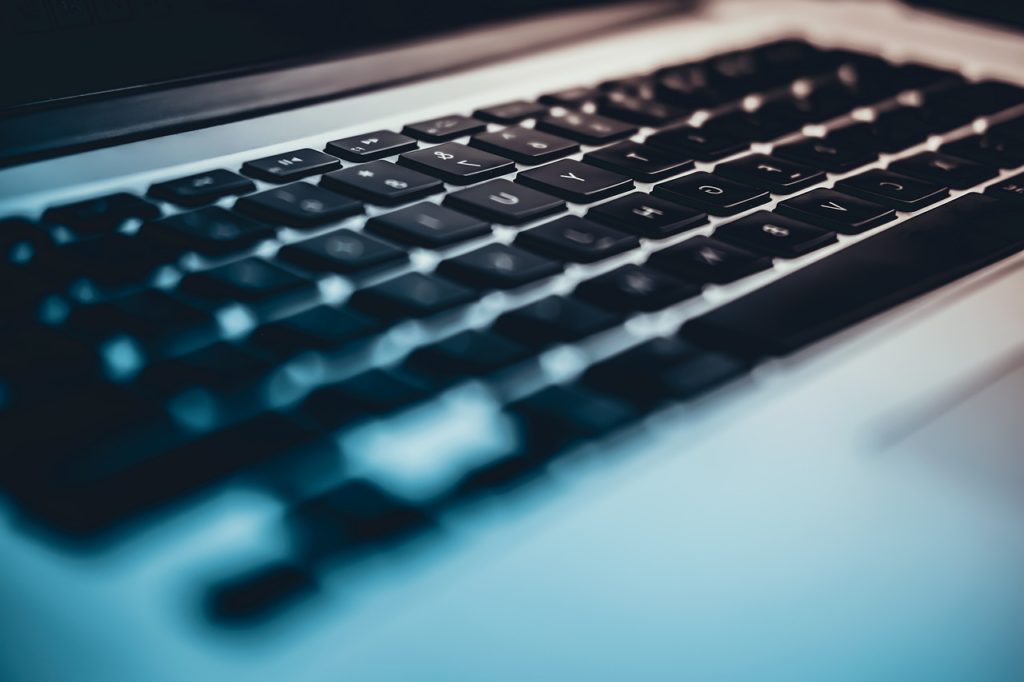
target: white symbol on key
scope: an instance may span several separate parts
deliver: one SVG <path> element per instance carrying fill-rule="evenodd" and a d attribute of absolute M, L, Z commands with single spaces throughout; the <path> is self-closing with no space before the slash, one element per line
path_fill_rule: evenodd
<path fill-rule="evenodd" d="M 300 208 L 304 211 L 310 213 L 318 213 L 323 211 L 325 207 L 321 201 L 314 199 L 306 199 L 300 202 Z"/>
<path fill-rule="evenodd" d="M 549 145 L 546 143 L 538 141 L 531 141 L 527 143 L 531 148 L 539 150 L 544 150 L 549 148 Z"/>
<path fill-rule="evenodd" d="M 429 229 L 434 230 L 440 229 L 443 225 L 442 221 L 431 215 L 421 213 L 417 215 L 416 222 Z"/>
<path fill-rule="evenodd" d="M 630 273 L 626 278 L 624 283 L 627 288 L 633 291 L 641 294 L 649 292 L 654 289 L 654 282 L 647 276 L 641 273 Z"/>
<path fill-rule="evenodd" d="M 360 241 L 343 237 L 336 237 L 327 241 L 326 247 L 330 253 L 357 256 L 362 254 L 364 250 L 364 246 Z"/>
<path fill-rule="evenodd" d="M 409 187 L 408 183 L 404 181 L 396 179 L 385 179 L 385 184 L 390 187 L 396 189 L 404 189 Z"/>
<path fill-rule="evenodd" d="M 723 255 L 718 251 L 708 247 L 703 247 L 697 253 L 698 257 L 709 265 L 714 265 L 723 261 Z"/>
<path fill-rule="evenodd" d="M 374 145 L 378 143 L 380 139 L 376 138 L 367 138 L 369 139 L 361 140 L 361 144 L 369 146 L 370 145 Z"/>
<path fill-rule="evenodd" d="M 192 184 L 194 188 L 200 188 L 212 185 L 214 183 L 214 179 L 209 176 L 204 176 L 193 180 Z"/>
<path fill-rule="evenodd" d="M 882 181 L 878 183 L 880 187 L 891 188 L 898 192 L 904 190 L 904 188 L 901 184 L 894 182 L 886 181 Z"/>
<path fill-rule="evenodd" d="M 786 228 L 770 224 L 766 224 L 762 226 L 763 232 L 774 237 L 784 238 L 790 236 L 790 231 Z"/>
<path fill-rule="evenodd" d="M 510 131 L 506 130 L 501 133 L 501 137 L 506 140 L 516 139 L 517 135 Z"/>
<path fill-rule="evenodd" d="M 819 205 L 823 208 L 836 211 L 842 212 L 846 212 L 848 210 L 841 205 L 838 204 L 834 201 L 829 201 Z"/>
<path fill-rule="evenodd" d="M 586 183 L 585 179 L 577 176 L 572 172 L 568 172 L 568 173 L 560 175 L 561 178 L 566 179 L 582 182 Z"/>
<path fill-rule="evenodd" d="M 363 169 L 358 172 L 358 176 L 366 178 L 370 178 L 375 176 L 374 172 L 369 170 Z"/>
<path fill-rule="evenodd" d="M 518 205 L 520 198 L 507 192 L 501 192 L 497 194 L 490 195 L 489 199 L 497 203 L 509 206 Z"/>
<path fill-rule="evenodd" d="M 958 164 L 942 159 L 933 159 L 929 165 L 944 171 L 951 171 L 957 168 Z"/>
<path fill-rule="evenodd" d="M 716 186 L 707 185 L 703 185 L 698 187 L 699 191 L 712 195 L 720 195 L 724 193 L 723 189 Z"/>
<path fill-rule="evenodd" d="M 639 155 L 634 152 L 631 152 L 625 156 L 628 158 L 638 160 L 642 162 L 649 162 L 649 159 Z"/>
<path fill-rule="evenodd" d="M 276 160 L 280 166 L 287 167 L 293 165 L 297 163 L 302 163 L 302 159 L 296 156 L 289 159 L 284 158 Z"/>
<path fill-rule="evenodd" d="M 658 216 L 664 215 L 664 212 L 652 207 L 644 205 L 633 209 L 633 213 L 641 217 L 648 219 L 652 219 Z"/>
<path fill-rule="evenodd" d="M 474 167 L 481 167 L 481 164 L 476 163 L 472 163 L 467 160 L 464 159 L 457 162 L 457 165 L 460 165 Z"/>
<path fill-rule="evenodd" d="M 570 228 L 562 232 L 566 239 L 585 245 L 590 245 L 594 243 L 595 239 L 594 235 L 571 228 Z"/>
<path fill-rule="evenodd" d="M 503 271 L 512 271 L 515 267 L 515 261 L 508 253 L 500 253 L 492 255 L 492 264 L 495 269 Z"/>
<path fill-rule="evenodd" d="M 779 169 L 767 164 L 758 164 L 757 169 L 772 173 L 782 173 L 781 169 Z"/>
<path fill-rule="evenodd" d="M 446 161 L 453 159 L 455 155 L 441 151 L 435 151 L 434 154 L 439 159 Z"/>

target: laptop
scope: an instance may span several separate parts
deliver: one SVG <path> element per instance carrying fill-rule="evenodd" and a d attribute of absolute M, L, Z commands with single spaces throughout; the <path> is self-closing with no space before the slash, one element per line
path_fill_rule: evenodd
<path fill-rule="evenodd" d="M 1024 679 L 1024 487 L 1024 315 L 1024 44 L 1020 6 L 1009 2 L 760 2 L 412 1 L 21 0 L 0 7 L 4 84 L 0 91 L 0 595 L 2 680 L 644 680 L 1015 681 Z"/>

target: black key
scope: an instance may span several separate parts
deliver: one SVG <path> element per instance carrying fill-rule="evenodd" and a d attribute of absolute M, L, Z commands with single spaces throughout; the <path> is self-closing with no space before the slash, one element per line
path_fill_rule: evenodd
<path fill-rule="evenodd" d="M 1024 174 L 1021 174 L 990 185 L 986 190 L 986 194 L 998 198 L 1020 202 L 1024 202 Z"/>
<path fill-rule="evenodd" d="M 441 145 L 404 154 L 399 157 L 399 164 L 418 170 L 453 184 L 462 185 L 471 184 L 515 171 L 515 165 L 507 159 L 457 143 L 446 143 Z"/>
<path fill-rule="evenodd" d="M 274 615 L 291 602 L 310 597 L 319 587 L 316 578 L 307 570 L 299 565 L 283 562 L 273 562 L 249 571 L 218 584 L 211 590 L 207 605 L 211 616 L 216 620 L 232 623 L 249 622 Z"/>
<path fill-rule="evenodd" d="M 209 299 L 232 299 L 249 303 L 263 303 L 279 302 L 283 299 L 308 298 L 316 293 L 315 282 L 284 270 L 258 258 L 247 258 L 202 272 L 188 275 L 181 281 L 180 288 L 183 292 Z"/>
<path fill-rule="evenodd" d="M 546 116 L 537 120 L 536 125 L 537 129 L 587 144 L 598 145 L 628 137 L 638 131 L 636 127 L 626 123 L 600 116 L 578 112 L 572 112 L 561 116 Z"/>
<path fill-rule="evenodd" d="M 61 272 L 55 276 L 66 277 L 68 281 L 83 277 L 104 287 L 117 287 L 143 283 L 160 267 L 174 262 L 180 254 L 175 251 L 132 236 L 121 234 L 114 234 L 65 245 L 55 251 L 49 263 Z"/>
<path fill-rule="evenodd" d="M 403 129 L 403 133 L 428 142 L 442 142 L 447 141 L 486 130 L 486 123 L 472 118 L 459 115 L 452 115 L 408 125 Z"/>
<path fill-rule="evenodd" d="M 647 138 L 646 144 L 663 148 L 676 153 L 684 154 L 700 161 L 714 161 L 740 152 L 748 148 L 749 144 L 726 135 L 702 128 L 695 128 L 687 126 L 672 129 L 657 133 Z"/>
<path fill-rule="evenodd" d="M 877 154 L 873 148 L 853 143 L 841 137 L 830 136 L 825 138 L 807 138 L 801 141 L 779 146 L 773 149 L 773 155 L 808 166 L 834 172 L 844 172 L 872 162 L 877 158 Z"/>
<path fill-rule="evenodd" d="M 965 83 L 946 88 L 938 88 L 926 94 L 923 106 L 926 114 L 938 130 L 944 131 L 967 124 L 979 116 L 991 114 L 1024 102 L 1024 89 L 1005 83 L 988 81 L 980 83 Z"/>
<path fill-rule="evenodd" d="M 825 173 L 810 167 L 761 154 L 752 154 L 733 161 L 721 164 L 714 169 L 717 174 L 777 194 L 789 194 L 826 179 Z"/>
<path fill-rule="evenodd" d="M 541 103 L 553 106 L 559 106 L 567 108 L 574 108 L 586 103 L 594 100 L 598 95 L 598 91 L 592 88 L 584 87 L 577 87 L 543 95 L 538 99 Z"/>
<path fill-rule="evenodd" d="M 210 203 L 224 197 L 246 194 L 256 190 L 256 185 L 249 179 L 225 169 L 215 169 L 215 170 L 169 181 L 154 184 L 149 188 L 148 195 L 182 206 L 195 207 Z"/>
<path fill-rule="evenodd" d="M 491 229 L 489 224 L 478 219 L 429 202 L 423 202 L 402 209 L 375 217 L 368 222 L 366 228 L 369 231 L 402 243 L 432 248 L 448 245 L 490 233 Z"/>
<path fill-rule="evenodd" d="M 479 119 L 504 124 L 513 124 L 529 118 L 534 118 L 547 112 L 547 107 L 533 102 L 523 101 L 515 101 L 478 110 L 473 115 Z"/>
<path fill-rule="evenodd" d="M 626 141 L 588 153 L 584 158 L 585 162 L 620 173 L 639 181 L 648 182 L 656 182 L 679 174 L 693 167 L 693 159 L 666 150 L 630 141 Z"/>
<path fill-rule="evenodd" d="M 137 384 L 146 391 L 163 396 L 168 396 L 199 386 L 225 394 L 254 385 L 276 366 L 271 357 L 255 348 L 242 346 L 226 342 L 218 342 L 187 354 L 147 366 L 137 378 Z"/>
<path fill-rule="evenodd" d="M 940 184 L 955 189 L 967 189 L 996 176 L 998 172 L 993 168 L 963 159 L 934 152 L 924 152 L 914 156 L 896 161 L 890 164 L 890 169 L 896 172 Z"/>
<path fill-rule="evenodd" d="M 556 259 L 587 263 L 603 259 L 639 246 L 639 241 L 635 236 L 627 234 L 577 216 L 566 216 L 556 220 L 522 232 L 517 236 L 516 244 L 530 250 Z"/>
<path fill-rule="evenodd" d="M 607 117 L 621 120 L 633 124 L 643 126 L 662 126 L 689 116 L 691 112 L 669 104 L 646 98 L 634 96 L 622 92 L 612 91 L 600 98 L 597 109 L 599 113 Z"/>
<path fill-rule="evenodd" d="M 471 290 L 440 278 L 412 272 L 356 292 L 352 298 L 353 305 L 370 314 L 395 320 L 409 317 L 420 317 L 440 312 L 472 301 L 477 298 L 477 294 Z"/>
<path fill-rule="evenodd" d="M 728 224 L 717 227 L 714 237 L 753 251 L 783 258 L 795 258 L 837 241 L 835 233 L 831 232 L 765 211 L 761 211 Z"/>
<path fill-rule="evenodd" d="M 302 403 L 301 411 L 323 426 L 329 428 L 337 428 L 362 418 L 378 416 L 399 410 L 429 398 L 433 394 L 425 385 L 402 373 L 389 370 L 371 369 L 341 381 L 317 389 Z"/>
<path fill-rule="evenodd" d="M 946 144 L 940 147 L 939 151 L 946 154 L 970 160 L 993 167 L 1007 169 L 1024 165 L 1024 142 L 1014 142 L 1013 140 L 985 135 L 976 135 L 957 140 Z"/>
<path fill-rule="evenodd" d="M 897 174 L 887 170 L 873 169 L 863 173 L 846 178 L 836 183 L 836 190 L 862 198 L 880 205 L 902 211 L 915 211 L 945 198 L 949 193 L 946 187 Z"/>
<path fill-rule="evenodd" d="M 216 206 L 212 206 L 185 213 L 177 214 L 161 220 L 145 224 L 139 235 L 186 250 L 190 250 L 212 256 L 228 255 L 251 247 L 264 240 L 275 237 L 274 227 Z"/>
<path fill-rule="evenodd" d="M 382 325 L 377 321 L 353 310 L 341 309 L 326 305 L 318 305 L 307 310 L 260 327 L 251 334 L 250 340 L 262 348 L 287 356 L 306 350 L 322 350 L 342 347 L 346 344 L 369 337 L 382 329 Z"/>
<path fill-rule="evenodd" d="M 235 205 L 236 210 L 266 222 L 282 224 L 297 228 L 312 228 L 339 221 L 347 217 L 362 213 L 363 207 L 360 203 L 349 198 L 328 190 L 305 182 L 298 182 L 240 198 Z"/>
<path fill-rule="evenodd" d="M 124 222 L 132 219 L 145 220 L 153 220 L 160 216 L 160 209 L 153 204 L 131 194 L 125 193 L 117 193 L 97 198 L 49 208 L 43 213 L 43 219 L 49 222 L 65 225 L 78 234 L 87 236 L 116 231 Z"/>
<path fill-rule="evenodd" d="M 771 267 L 771 258 L 759 255 L 705 236 L 698 236 L 653 254 L 648 261 L 649 266 L 657 269 L 689 282 L 700 283 L 726 284 Z"/>
<path fill-rule="evenodd" d="M 37 261 L 52 250 L 54 242 L 48 231 L 42 226 L 21 218 L 10 218 L 0 220 L 0 272 L 4 271 L 7 264 L 13 264 L 19 267 L 25 267 L 32 263 Z"/>
<path fill-rule="evenodd" d="M 1018 116 L 1018 117 L 991 127 L 987 133 L 996 138 L 1009 140 L 1019 143 L 1024 143 L 1024 116 Z"/>
<path fill-rule="evenodd" d="M 448 195 L 445 200 L 445 204 L 466 212 L 500 224 L 518 225 L 565 210 L 565 204 L 562 200 L 505 179 L 498 179 Z"/>
<path fill-rule="evenodd" d="M 715 216 L 726 216 L 733 215 L 770 201 L 770 197 L 767 191 L 752 188 L 743 184 L 704 172 L 697 172 L 654 186 L 655 195 L 703 210 Z"/>
<path fill-rule="evenodd" d="M 688 323 L 683 331 L 699 342 L 753 356 L 787 354 L 853 324 L 977 270 L 1024 248 L 1024 233 L 1018 228 L 1024 218 L 1024 208 L 977 194 L 968 194 L 858 243 Z"/>
<path fill-rule="evenodd" d="M 470 375 L 482 374 L 496 371 L 530 357 L 531 353 L 528 349 L 510 340 L 486 331 L 467 330 L 448 337 L 440 341 L 418 349 L 411 354 L 407 361 L 408 367 L 432 379 L 451 380 Z"/>
<path fill-rule="evenodd" d="M 270 156 L 247 162 L 242 167 L 242 173 L 266 181 L 276 183 L 285 183 L 300 179 L 311 175 L 320 174 L 340 166 L 340 162 L 337 158 L 312 149 L 307 148 Z"/>
<path fill-rule="evenodd" d="M 694 63 L 670 68 L 661 71 L 656 79 L 655 88 L 657 98 L 674 105 L 693 109 L 705 108 L 715 106 L 723 102 L 728 98 L 727 94 L 711 86 L 712 75 L 706 63 Z"/>
<path fill-rule="evenodd" d="M 839 138 L 853 138 L 855 142 L 863 140 L 863 144 L 869 145 L 881 151 L 894 152 L 902 150 L 925 141 L 932 129 L 919 107 L 906 106 L 878 113 L 874 121 L 868 124 L 858 124 L 837 130 L 831 134 Z"/>
<path fill-rule="evenodd" d="M 517 177 L 517 182 L 577 203 L 589 203 L 631 190 L 635 186 L 629 178 L 579 161 L 564 159 L 542 167 L 520 172 Z"/>
<path fill-rule="evenodd" d="M 694 296 L 700 292 L 699 287 L 663 275 L 653 270 L 635 265 L 627 265 L 580 284 L 576 290 L 576 295 L 582 299 L 599 307 L 626 315 L 634 313 L 655 311 Z"/>
<path fill-rule="evenodd" d="M 404 251 L 392 245 L 364 234 L 347 229 L 341 229 L 314 238 L 287 245 L 279 251 L 278 257 L 288 262 L 309 270 L 345 273 L 354 273 L 405 262 L 408 257 Z"/>
<path fill-rule="evenodd" d="M 126 333 L 147 347 L 155 349 L 159 352 L 195 348 L 204 343 L 212 342 L 218 330 L 214 316 L 209 312 L 188 303 L 176 294 L 156 289 L 150 289 L 109 302 L 87 307 L 73 313 L 69 323 L 77 330 L 87 330 L 90 335 L 102 337 L 112 336 L 117 333 Z"/>
<path fill-rule="evenodd" d="M 785 201 L 777 207 L 776 212 L 823 228 L 847 234 L 856 234 L 883 224 L 896 218 L 894 210 L 829 189 L 819 188 Z"/>
<path fill-rule="evenodd" d="M 387 130 L 379 130 L 362 135 L 345 138 L 329 142 L 326 147 L 327 153 L 352 162 L 359 162 L 375 160 L 416 149 L 418 145 L 415 140 L 405 135 Z"/>
<path fill-rule="evenodd" d="M 540 131 L 521 127 L 511 127 L 500 131 L 480 133 L 471 138 L 470 145 L 526 165 L 535 165 L 571 154 L 579 150 L 579 143 Z"/>
<path fill-rule="evenodd" d="M 806 116 L 793 100 L 786 99 L 764 104 L 755 111 L 741 110 L 711 118 L 700 129 L 738 140 L 765 142 L 800 130 L 806 120 Z"/>
<path fill-rule="evenodd" d="M 389 206 L 410 202 L 443 191 L 444 187 L 442 182 L 428 175 L 384 161 L 374 161 L 369 163 L 334 171 L 324 175 L 321 181 L 322 185 L 332 190 L 356 197 L 374 204 Z"/>
<path fill-rule="evenodd" d="M 557 343 L 570 343 L 612 327 L 620 321 L 618 317 L 574 298 L 550 296 L 504 314 L 493 323 L 495 331 L 535 350 Z"/>
<path fill-rule="evenodd" d="M 643 193 L 637 192 L 591 208 L 587 214 L 588 218 L 638 236 L 652 238 L 664 238 L 693 228 L 707 222 L 707 214 L 696 210 Z"/>
<path fill-rule="evenodd" d="M 443 261 L 438 268 L 438 273 L 478 288 L 491 288 L 506 289 L 521 286 L 542 278 L 559 273 L 562 267 L 559 263 L 504 244 L 490 244 L 477 250 Z"/>

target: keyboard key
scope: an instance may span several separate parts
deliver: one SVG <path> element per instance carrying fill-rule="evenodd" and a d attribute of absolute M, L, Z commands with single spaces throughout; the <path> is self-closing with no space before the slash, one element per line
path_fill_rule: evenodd
<path fill-rule="evenodd" d="M 536 129 L 587 144 L 598 145 L 624 138 L 637 132 L 637 128 L 632 125 L 597 115 L 576 112 L 572 112 L 561 116 L 546 116 L 538 119 L 536 123 Z"/>
<path fill-rule="evenodd" d="M 1007 139 L 985 135 L 974 135 L 945 144 L 938 150 L 942 153 L 962 158 L 993 167 L 1006 169 L 1015 168 L 1024 164 L 1024 142 L 1017 142 Z"/>
<path fill-rule="evenodd" d="M 853 245 L 688 323 L 683 331 L 698 342 L 752 356 L 783 355 L 997 261 L 1024 248 L 1024 233 L 1018 228 L 1024 218 L 1024 208 L 977 194 L 966 195 Z"/>
<path fill-rule="evenodd" d="M 130 219 L 145 220 L 153 220 L 160 216 L 160 209 L 153 204 L 131 194 L 125 193 L 118 193 L 92 199 L 53 207 L 46 210 L 43 215 L 44 221 L 65 225 L 78 235 L 89 236 L 116 231 L 123 224 Z"/>
<path fill-rule="evenodd" d="M 803 165 L 761 154 L 752 154 L 733 161 L 721 164 L 715 168 L 716 174 L 777 194 L 788 194 L 825 180 L 826 176 L 823 172 Z"/>
<path fill-rule="evenodd" d="M 825 138 L 807 138 L 801 141 L 780 146 L 773 148 L 773 155 L 807 166 L 833 172 L 845 172 L 869 163 L 877 159 L 877 154 L 873 148 L 849 142 L 841 137 L 830 136 Z"/>
<path fill-rule="evenodd" d="M 537 103 L 520 100 L 478 110 L 473 114 L 477 119 L 504 124 L 514 124 L 526 119 L 534 118 L 547 112 L 547 107 Z"/>
<path fill-rule="evenodd" d="M 693 109 L 701 109 L 718 105 L 727 99 L 727 94 L 713 87 L 711 82 L 712 76 L 707 63 L 693 63 L 665 69 L 659 73 L 655 83 L 656 98 L 677 106 Z"/>
<path fill-rule="evenodd" d="M 443 261 L 437 269 L 440 274 L 477 288 L 487 289 L 491 288 L 506 289 L 522 286 L 539 279 L 559 273 L 563 268 L 559 263 L 504 244 L 490 244 L 474 251 Z"/>
<path fill-rule="evenodd" d="M 540 254 L 561 260 L 586 263 L 597 261 L 639 246 L 639 241 L 635 236 L 621 232 L 577 216 L 566 216 L 520 233 L 515 241 L 517 245 Z"/>
<path fill-rule="evenodd" d="M 474 187 L 456 192 L 446 197 L 445 204 L 466 212 L 500 224 L 511 225 L 518 225 L 565 210 L 565 204 L 562 200 L 505 179 L 497 179 Z"/>
<path fill-rule="evenodd" d="M 151 186 L 148 192 L 150 196 L 183 206 L 196 207 L 213 202 L 224 197 L 245 194 L 256 191 L 256 185 L 249 179 L 225 169 L 218 169 L 204 173 L 197 174 L 174 180 L 157 183 Z"/>
<path fill-rule="evenodd" d="M 350 216 L 362 213 L 363 207 L 359 202 L 317 186 L 304 182 L 298 182 L 240 198 L 235 205 L 236 210 L 268 223 L 276 223 L 298 228 L 312 228 L 339 221 Z"/>
<path fill-rule="evenodd" d="M 1019 175 L 994 183 L 986 189 L 986 194 L 997 198 L 1020 202 L 1024 201 L 1024 173 Z"/>
<path fill-rule="evenodd" d="M 555 195 L 576 203 L 589 203 L 631 190 L 634 186 L 630 178 L 578 161 L 564 159 L 539 168 L 519 172 L 516 179 L 519 183 L 547 193 Z"/>
<path fill-rule="evenodd" d="M 491 232 L 491 228 L 488 223 L 430 202 L 424 202 L 375 217 L 367 223 L 366 230 L 401 243 L 430 248 L 436 248 L 478 237 Z"/>
<path fill-rule="evenodd" d="M 97 339 L 106 338 L 123 333 L 128 335 L 148 349 L 154 350 L 158 353 L 189 350 L 213 342 L 219 332 L 214 316 L 209 312 L 188 303 L 177 294 L 157 289 L 149 289 L 110 301 L 83 307 L 73 311 L 68 323 L 70 328 L 91 338 Z"/>
<path fill-rule="evenodd" d="M 932 129 L 919 107 L 906 106 L 878 113 L 874 121 L 870 123 L 852 125 L 833 132 L 833 136 L 855 144 L 859 142 L 885 152 L 894 152 L 902 150 L 925 141 Z"/>
<path fill-rule="evenodd" d="M 420 317 L 440 312 L 476 300 L 477 294 L 471 290 L 440 278 L 412 272 L 356 292 L 352 298 L 353 305 L 359 309 L 372 315 L 395 320 L 400 320 L 409 317 Z"/>
<path fill-rule="evenodd" d="M 341 309 L 326 305 L 318 305 L 307 310 L 260 327 L 252 333 L 249 339 L 258 346 L 286 357 L 307 350 L 325 350 L 339 347 L 357 340 L 365 339 L 381 330 L 383 326 L 378 321 L 350 309 Z"/>
<path fill-rule="evenodd" d="M 25 267 L 49 253 L 53 249 L 54 240 L 44 226 L 34 223 L 22 218 L 8 218 L 0 220 L 0 272 L 4 271 L 9 264 L 13 264 L 18 267 Z"/>
<path fill-rule="evenodd" d="M 593 100 L 599 95 L 598 91 L 592 88 L 584 87 L 575 87 L 556 92 L 543 95 L 538 99 L 541 103 L 553 106 L 560 106 L 566 108 L 575 108 Z"/>
<path fill-rule="evenodd" d="M 856 234 L 878 226 L 895 219 L 895 212 L 891 209 L 829 189 L 819 188 L 785 201 L 777 207 L 776 212 L 783 215 L 827 229 L 847 234 Z"/>
<path fill-rule="evenodd" d="M 712 215 L 719 216 L 735 215 L 748 209 L 769 202 L 771 197 L 767 191 L 752 188 L 743 184 L 704 172 L 697 172 L 654 186 L 654 194 L 660 197 L 698 208 Z"/>
<path fill-rule="evenodd" d="M 656 182 L 679 174 L 693 167 L 693 159 L 664 150 L 630 141 L 626 141 L 588 153 L 584 158 L 585 162 L 625 175 L 639 181 L 648 182 Z"/>
<path fill-rule="evenodd" d="M 753 111 L 739 110 L 709 119 L 702 127 L 703 130 L 725 136 L 736 140 L 765 142 L 800 130 L 806 120 L 806 115 L 793 100 L 785 99 L 765 103 L 758 109 Z"/>
<path fill-rule="evenodd" d="M 493 372 L 528 358 L 531 354 L 528 349 L 510 340 L 486 331 L 466 330 L 414 351 L 406 361 L 407 367 L 432 379 L 452 380 L 469 376 Z"/>
<path fill-rule="evenodd" d="M 949 192 L 946 187 L 897 174 L 887 170 L 874 169 L 846 178 L 836 183 L 836 190 L 862 198 L 880 205 L 902 211 L 914 211 L 936 202 L 948 196 Z"/>
<path fill-rule="evenodd" d="M 243 302 L 263 304 L 280 302 L 284 299 L 309 298 L 316 294 L 316 287 L 313 281 L 287 271 L 258 258 L 247 258 L 201 272 L 187 275 L 180 284 L 181 291 L 200 297 L 214 300 L 225 298 Z"/>
<path fill-rule="evenodd" d="M 540 300 L 502 315 L 493 323 L 495 331 L 535 350 L 557 343 L 570 343 L 612 327 L 620 321 L 618 317 L 574 298 L 549 296 Z"/>
<path fill-rule="evenodd" d="M 896 161 L 890 164 L 890 169 L 896 172 L 939 184 L 955 189 L 967 189 L 996 176 L 998 172 L 993 168 L 960 158 L 934 152 L 924 152 L 914 156 Z"/>
<path fill-rule="evenodd" d="M 327 153 L 352 162 L 362 162 L 380 159 L 416 149 L 418 145 L 415 140 L 405 135 L 387 130 L 380 130 L 372 132 L 328 142 L 326 149 Z"/>
<path fill-rule="evenodd" d="M 399 164 L 424 172 L 456 185 L 466 185 L 513 172 L 516 168 L 511 161 L 493 154 L 456 143 L 446 143 L 441 145 L 404 154 L 399 157 Z"/>
<path fill-rule="evenodd" d="M 604 116 L 640 126 L 662 126 L 686 117 L 692 112 L 656 100 L 634 96 L 623 92 L 612 91 L 600 98 L 597 107 L 599 113 Z"/>
<path fill-rule="evenodd" d="M 306 148 L 271 156 L 247 162 L 242 167 L 242 172 L 247 175 L 264 181 L 276 183 L 286 183 L 312 175 L 320 174 L 340 166 L 340 161 L 335 157 L 310 149 Z"/>
<path fill-rule="evenodd" d="M 250 387 L 257 383 L 276 366 L 271 357 L 255 348 L 221 341 L 189 353 L 147 366 L 137 378 L 137 384 L 146 392 L 164 396 L 170 396 L 195 387 L 201 387 L 226 395 L 234 391 Z"/>
<path fill-rule="evenodd" d="M 693 228 L 707 222 L 707 214 L 696 210 L 643 193 L 637 192 L 591 208 L 586 216 L 590 219 L 641 237 L 654 238 L 664 238 Z"/>
<path fill-rule="evenodd" d="M 648 261 L 648 265 L 678 278 L 695 283 L 726 284 L 771 267 L 771 259 L 705 236 L 698 236 L 653 254 Z"/>
<path fill-rule="evenodd" d="M 599 437 L 626 426 L 639 417 L 634 407 L 610 397 L 592 392 L 579 385 L 556 385 L 550 386 L 508 405 L 507 412 L 520 428 L 522 444 L 520 456 L 506 465 L 501 473 L 515 475 L 535 461 L 544 459 L 551 454 L 574 443 Z M 495 470 L 477 472 L 473 484 L 479 484 L 482 480 L 499 481 Z"/>
<path fill-rule="evenodd" d="M 831 232 L 765 211 L 761 211 L 733 222 L 718 227 L 715 232 L 716 238 L 753 251 L 783 258 L 795 258 L 837 241 L 835 233 Z"/>
<path fill-rule="evenodd" d="M 426 386 L 403 373 L 390 370 L 370 369 L 341 381 L 327 385 L 314 391 L 301 405 L 301 411 L 326 428 L 339 428 L 360 419 L 370 418 L 399 410 L 428 399 L 433 393 Z"/>
<path fill-rule="evenodd" d="M 165 248 L 135 237 L 122 234 L 113 234 L 65 245 L 55 251 L 49 262 L 54 271 L 54 276 L 72 281 L 82 277 L 104 287 L 116 287 L 142 284 L 160 267 L 175 262 L 180 254 L 176 250 Z"/>
<path fill-rule="evenodd" d="M 500 131 L 480 133 L 471 138 L 470 145 L 526 165 L 535 165 L 571 154 L 579 150 L 579 143 L 540 131 L 521 127 L 511 127 Z"/>
<path fill-rule="evenodd" d="M 345 274 L 355 273 L 378 268 L 387 265 L 397 265 L 406 261 L 408 257 L 404 251 L 392 245 L 364 234 L 348 229 L 340 229 L 320 236 L 285 246 L 279 251 L 278 258 L 308 270 L 334 272 Z"/>
<path fill-rule="evenodd" d="M 653 270 L 635 265 L 626 265 L 615 270 L 582 283 L 577 287 L 575 295 L 596 306 L 626 315 L 658 310 L 696 295 L 701 291 L 699 287 L 663 275 Z"/>
<path fill-rule="evenodd" d="M 321 184 L 329 189 L 361 199 L 374 204 L 388 206 L 405 203 L 444 191 L 443 182 L 432 177 L 385 161 L 374 161 L 368 163 L 331 172 L 323 176 Z"/>
<path fill-rule="evenodd" d="M 702 128 L 695 128 L 687 126 L 668 130 L 651 135 L 645 140 L 646 144 L 664 149 L 702 161 L 714 161 L 743 151 L 750 147 L 748 143 L 730 137 L 726 135 Z"/>
<path fill-rule="evenodd" d="M 260 242 L 274 237 L 276 231 L 271 226 L 216 206 L 179 214 L 157 221 L 145 224 L 140 231 L 140 237 L 145 237 L 186 250 L 194 251 L 211 256 L 223 256 L 250 248 Z"/>
<path fill-rule="evenodd" d="M 402 133 L 429 142 L 444 142 L 486 130 L 486 123 L 472 118 L 459 115 L 452 115 L 420 122 L 405 126 Z"/>
<path fill-rule="evenodd" d="M 989 129 L 988 134 L 996 138 L 1009 140 L 1018 143 L 1024 143 L 1024 116 L 1019 116 L 1005 122 L 993 126 Z"/>

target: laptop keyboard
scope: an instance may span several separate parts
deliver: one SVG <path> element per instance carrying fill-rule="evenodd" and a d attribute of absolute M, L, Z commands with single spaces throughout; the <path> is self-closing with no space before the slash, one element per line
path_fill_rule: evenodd
<path fill-rule="evenodd" d="M 0 464 L 0 484 L 31 518 L 63 533 L 92 535 L 230 477 L 280 463 L 343 462 L 332 486 L 290 491 L 287 523 L 304 542 L 294 565 L 269 567 L 225 588 L 217 604 L 240 613 L 279 588 L 302 587 L 319 556 L 360 551 L 430 525 L 431 514 L 458 499 L 533 475 L 562 451 L 618 430 L 669 404 L 690 400 L 747 373 L 762 360 L 792 351 L 1024 248 L 1024 175 L 1011 174 L 1024 163 L 1024 89 L 998 81 L 970 82 L 950 71 L 784 41 L 656 71 L 466 112 L 327 142 L 323 150 L 304 148 L 152 184 L 146 197 L 121 192 L 0 221 L 0 309 L 6 322 L 0 336 L 0 416 L 7 454 Z M 344 433 L 471 386 L 482 387 L 515 432 L 503 452 L 459 469 L 441 489 L 417 499 L 345 466 Z M 635 318 L 678 321 L 653 336 L 624 332 Z M 707 294 L 741 282 L 745 293 L 716 307 Z M 945 135 L 941 148 L 887 158 L 934 136 Z M 572 370 L 547 371 L 571 350 Z M 924 212 L 864 238 L 856 236 L 920 211 Z M 955 191 L 985 187 L 934 207 Z"/>

